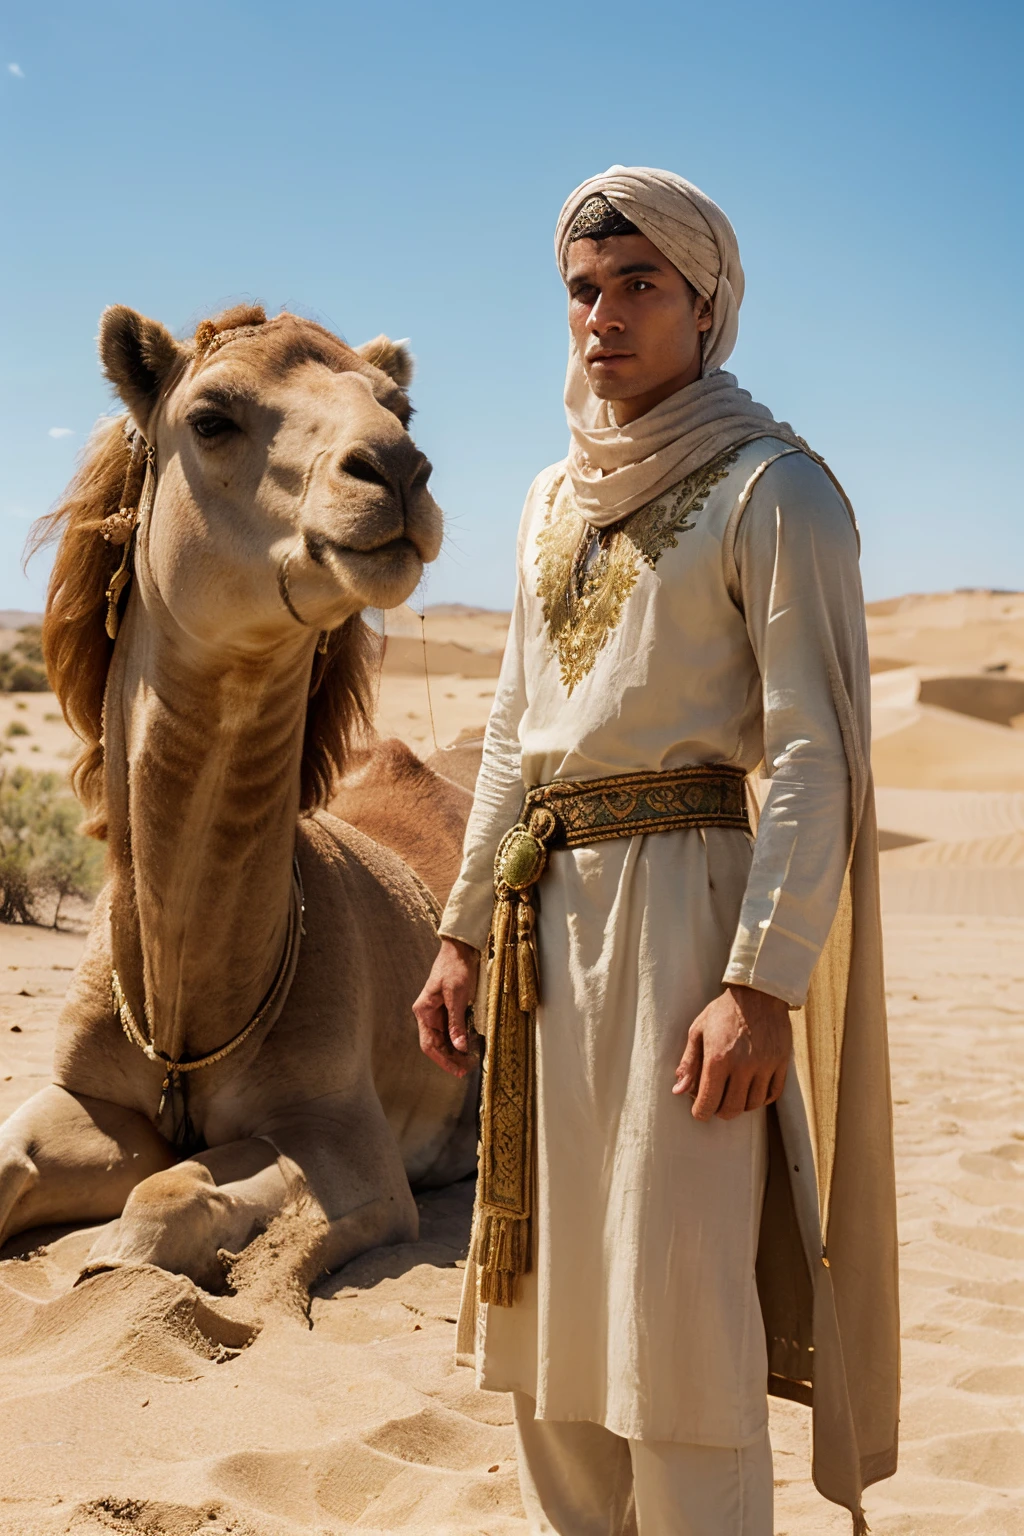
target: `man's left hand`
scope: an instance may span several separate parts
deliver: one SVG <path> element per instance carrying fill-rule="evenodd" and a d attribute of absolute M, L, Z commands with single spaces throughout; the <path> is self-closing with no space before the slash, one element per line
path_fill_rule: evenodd
<path fill-rule="evenodd" d="M 677 1071 L 673 1094 L 691 1093 L 694 1097 L 693 1117 L 704 1122 L 716 1115 L 727 1120 L 776 1101 L 782 1092 L 790 1056 L 792 1037 L 788 1006 L 783 1000 L 746 986 L 732 985 L 706 1007 L 690 1027 L 687 1046 Z"/>

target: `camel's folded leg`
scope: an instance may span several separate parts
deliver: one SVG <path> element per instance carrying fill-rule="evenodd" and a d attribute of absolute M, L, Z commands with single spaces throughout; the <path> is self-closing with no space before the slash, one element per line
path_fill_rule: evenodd
<path fill-rule="evenodd" d="M 255 1136 L 216 1147 L 153 1174 L 132 1191 L 118 1221 L 105 1228 L 90 1251 L 88 1269 L 127 1263 L 148 1263 L 188 1276 L 209 1291 L 223 1288 L 224 1271 L 218 1255 L 221 1250 L 238 1251 L 256 1231 L 288 1207 L 292 1183 L 273 1145 Z"/>
<path fill-rule="evenodd" d="M 220 1289 L 224 1276 L 220 1252 L 238 1253 L 256 1233 L 287 1212 L 304 1212 L 315 1241 L 314 1271 L 337 1267 L 353 1255 L 383 1243 L 414 1239 L 418 1230 L 418 1216 L 394 1139 L 375 1097 L 371 1105 L 322 1099 L 279 1115 L 256 1136 L 212 1148 L 151 1177 L 134 1189 L 120 1218 L 99 1237 L 89 1259 L 90 1268 L 112 1263 L 151 1263 L 187 1275 L 207 1289 Z M 311 1256 L 296 1252 L 296 1263 L 308 1270 Z"/>
<path fill-rule="evenodd" d="M 419 1215 L 402 1162 L 400 1150 L 372 1088 L 360 1105 L 323 1098 L 304 1111 L 279 1119 L 265 1133 L 290 1165 L 300 1169 L 304 1183 L 327 1222 L 320 1270 L 334 1270 L 371 1247 L 417 1240 L 419 1233 Z"/>
<path fill-rule="evenodd" d="M 73 1093 L 51 1084 L 30 1098 L 0 1128 L 0 1240 L 42 1224 L 104 1219 L 118 1214 L 134 1186 L 174 1160 L 170 1147 L 141 1113 L 107 1101 Z"/>

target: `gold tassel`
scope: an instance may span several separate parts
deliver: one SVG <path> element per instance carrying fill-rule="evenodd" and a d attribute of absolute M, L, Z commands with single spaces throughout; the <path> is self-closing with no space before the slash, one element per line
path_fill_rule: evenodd
<path fill-rule="evenodd" d="M 538 969 L 536 961 L 534 934 L 535 922 L 534 910 L 528 899 L 521 897 L 518 906 L 517 920 L 516 967 L 519 1007 L 525 1013 L 534 1014 L 538 1005 Z"/>
<path fill-rule="evenodd" d="M 516 1279 L 529 1269 L 529 1218 L 504 1216 L 493 1212 L 482 1212 L 475 1240 L 475 1259 L 480 1268 L 480 1300 L 509 1308 L 514 1303 Z"/>
<path fill-rule="evenodd" d="M 533 1037 L 537 989 L 533 936 L 534 913 L 528 897 L 503 888 L 496 899 L 490 942 L 491 963 L 488 984 L 485 1058 L 481 1103 L 481 1151 L 472 1255 L 480 1270 L 480 1300 L 507 1307 L 513 1305 L 518 1278 L 530 1269 L 530 1211 L 533 1165 Z"/>
<path fill-rule="evenodd" d="M 134 531 L 125 544 L 120 565 L 111 578 L 105 593 L 107 604 L 105 627 L 108 636 L 112 641 L 117 638 L 120 624 L 119 601 L 123 591 L 130 581 L 132 576 L 130 564 L 134 540 Z"/>
<path fill-rule="evenodd" d="M 511 922 L 512 904 L 507 898 L 496 902 L 489 942 L 489 949 L 491 956 L 491 966 L 488 981 L 488 1040 L 490 1026 L 498 1008 L 500 995 L 506 986 L 506 953 L 509 942 L 509 930 Z"/>

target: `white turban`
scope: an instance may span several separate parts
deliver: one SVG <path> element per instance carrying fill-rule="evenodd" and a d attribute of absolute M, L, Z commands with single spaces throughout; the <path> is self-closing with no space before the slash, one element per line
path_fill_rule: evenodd
<path fill-rule="evenodd" d="M 712 301 L 713 324 L 704 341 L 703 372 L 721 365 L 733 351 L 738 333 L 739 308 L 744 294 L 744 277 L 734 228 L 720 207 L 697 187 L 672 172 L 652 168 L 612 166 L 606 173 L 588 179 L 571 194 L 562 208 L 555 236 L 556 256 L 563 279 L 567 268 L 569 231 L 581 207 L 591 196 L 602 195 L 665 255 L 700 295 Z"/>
<path fill-rule="evenodd" d="M 704 340 L 701 377 L 627 425 L 619 426 L 608 403 L 593 395 L 575 343 L 571 339 L 564 401 L 572 440 L 566 465 L 579 511 L 594 527 L 605 527 L 628 515 L 725 451 L 760 437 L 778 438 L 795 446 L 806 447 L 788 424 L 776 422 L 771 412 L 739 387 L 735 377 L 719 367 L 735 346 L 744 281 L 734 229 L 722 210 L 700 190 L 674 173 L 651 168 L 616 166 L 580 185 L 565 202 L 557 226 L 554 249 L 564 279 L 568 266 L 569 231 L 585 201 L 600 194 L 658 248 L 712 306 L 712 325 Z"/>

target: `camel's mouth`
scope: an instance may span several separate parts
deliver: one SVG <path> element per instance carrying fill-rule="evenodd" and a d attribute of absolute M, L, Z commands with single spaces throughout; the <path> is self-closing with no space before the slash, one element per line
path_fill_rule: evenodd
<path fill-rule="evenodd" d="M 348 597 L 355 597 L 365 606 L 390 607 L 404 602 L 420 581 L 424 566 L 438 557 L 442 535 L 442 514 L 428 492 L 422 490 L 409 497 L 367 503 L 356 500 L 355 506 L 325 506 L 318 509 L 315 524 L 304 529 L 303 540 L 309 561 L 331 577 Z"/>
<path fill-rule="evenodd" d="M 348 563 L 354 561 L 405 563 L 410 557 L 422 564 L 425 557 L 412 539 L 403 535 L 369 548 L 361 548 L 347 544 L 322 534 L 308 533 L 305 537 L 306 547 L 313 561 L 322 566 L 328 563 L 330 556 Z"/>
<path fill-rule="evenodd" d="M 424 560 L 416 541 L 405 535 L 394 537 L 370 548 L 360 548 L 322 534 L 306 533 L 305 544 L 311 559 L 340 583 L 343 590 L 356 594 L 364 605 L 376 607 L 392 607 L 404 601 L 415 588 L 421 578 Z"/>

